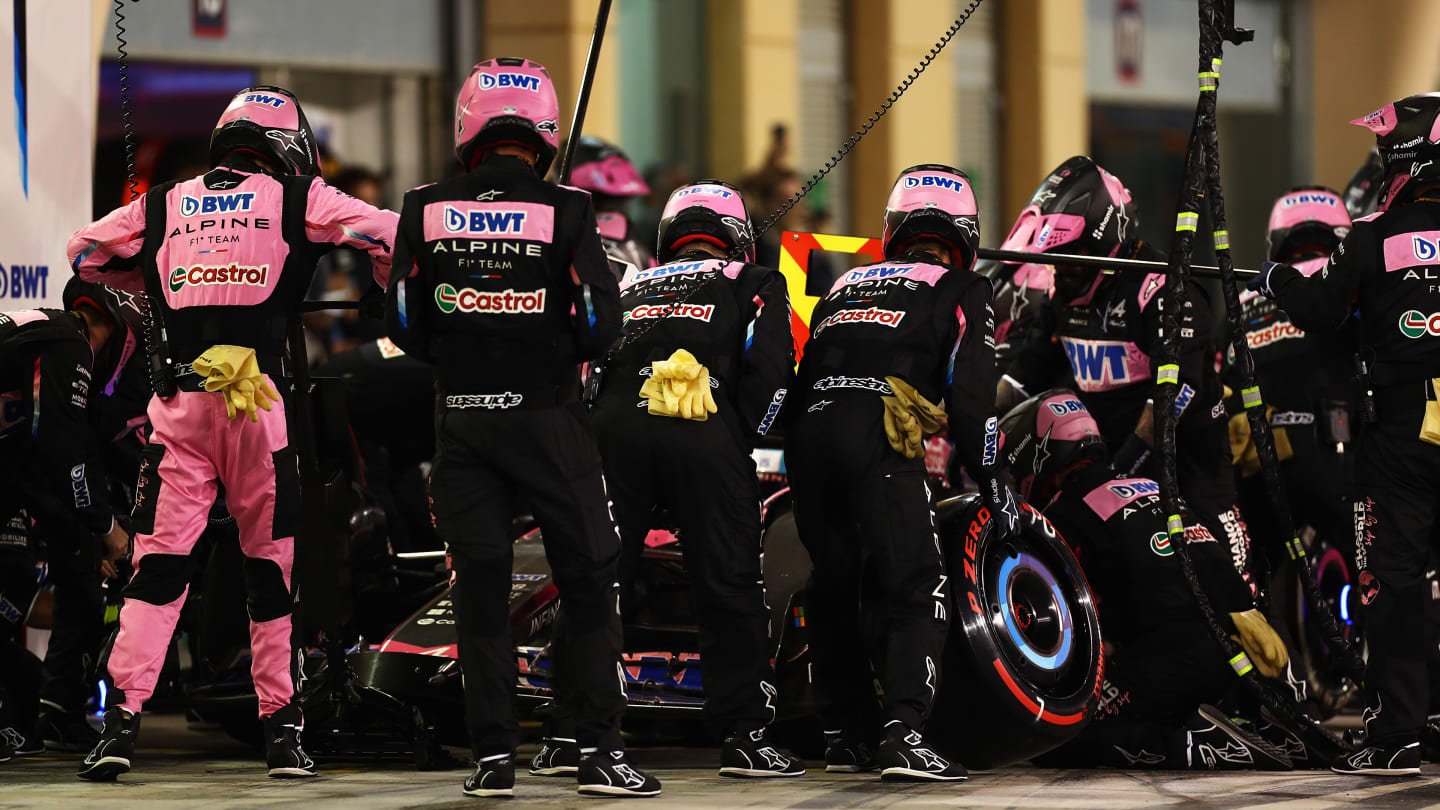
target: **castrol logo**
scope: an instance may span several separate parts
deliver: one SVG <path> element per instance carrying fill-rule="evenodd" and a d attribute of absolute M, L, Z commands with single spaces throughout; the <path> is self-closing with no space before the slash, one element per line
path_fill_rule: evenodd
<path fill-rule="evenodd" d="M 535 314 L 544 313 L 546 290 L 518 291 L 511 289 L 496 292 L 482 291 L 467 287 L 458 289 L 446 282 L 436 286 L 434 295 L 438 309 L 446 315 L 455 312 L 493 314 Z"/>
<path fill-rule="evenodd" d="M 1399 331 L 1407 338 L 1416 339 L 1428 336 L 1440 336 L 1440 313 L 1433 313 L 1428 315 L 1412 310 L 1404 313 L 1399 319 Z"/>
<path fill-rule="evenodd" d="M 815 332 L 817 336 L 830 326 L 845 324 L 866 324 L 877 325 L 893 328 L 898 327 L 906 313 L 902 311 L 873 308 L 850 310 L 841 310 L 827 317 L 816 326 Z"/>
<path fill-rule="evenodd" d="M 1251 350 L 1259 349 L 1285 339 L 1298 338 L 1304 337 L 1304 332 L 1292 323 L 1286 322 L 1272 325 L 1262 329 L 1249 332 L 1246 335 L 1247 344 Z"/>
<path fill-rule="evenodd" d="M 185 286 L 240 285 L 262 287 L 267 286 L 268 274 L 268 265 L 254 266 L 242 266 L 233 264 L 228 266 L 207 266 L 175 267 L 171 272 L 168 279 L 168 285 L 171 293 L 179 293 Z"/>
<path fill-rule="evenodd" d="M 674 317 L 675 318 L 687 318 L 709 323 L 716 307 L 712 304 L 702 305 L 678 303 L 665 305 L 644 305 L 636 307 L 625 313 L 621 320 L 627 323 L 633 320 Z"/>

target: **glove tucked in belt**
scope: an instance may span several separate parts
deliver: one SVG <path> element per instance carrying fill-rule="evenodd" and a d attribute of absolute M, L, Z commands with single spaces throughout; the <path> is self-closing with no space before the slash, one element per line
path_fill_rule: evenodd
<path fill-rule="evenodd" d="M 1228 424 L 1233 465 L 1240 467 L 1241 478 L 1252 477 L 1261 471 L 1261 465 L 1247 414 L 1238 414 L 1231 417 Z M 1293 455 L 1293 448 L 1290 442 L 1285 428 L 1272 426 L 1271 431 L 1277 459 L 1282 462 L 1290 459 Z M 1266 406 L 1265 418 L 1268 422 L 1276 411 L 1273 406 Z"/>
<path fill-rule="evenodd" d="M 653 415 L 682 418 L 697 421 L 707 421 L 709 413 L 717 413 L 717 405 L 711 392 L 708 370 L 689 351 L 678 349 L 666 360 L 652 362 L 651 375 L 642 386 L 640 394 L 649 401 L 648 412 Z"/>
<path fill-rule="evenodd" d="M 1259 610 L 1253 609 L 1229 614 L 1238 635 L 1231 637 L 1238 642 L 1263 676 L 1275 678 L 1280 676 L 1288 662 L 1288 652 L 1283 642 Z"/>
<path fill-rule="evenodd" d="M 235 345 L 214 345 L 196 358 L 192 365 L 194 372 L 205 378 L 204 387 L 207 392 L 220 392 L 225 400 L 228 418 L 234 419 L 239 412 L 244 412 L 252 422 L 258 422 L 257 407 L 270 412 L 273 402 L 280 402 L 279 395 L 262 375 L 253 349 Z"/>
<path fill-rule="evenodd" d="M 947 428 L 948 417 L 944 407 L 928 401 L 909 383 L 897 377 L 887 375 L 886 380 L 894 394 L 881 397 L 884 408 L 884 425 L 887 439 L 894 450 L 907 458 L 922 458 L 924 454 L 924 438 L 941 432 Z"/>

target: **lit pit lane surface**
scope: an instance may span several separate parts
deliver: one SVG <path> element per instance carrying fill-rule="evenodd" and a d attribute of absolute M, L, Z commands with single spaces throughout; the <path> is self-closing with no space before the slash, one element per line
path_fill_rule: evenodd
<path fill-rule="evenodd" d="M 963 785 L 882 785 L 874 775 L 837 775 L 813 768 L 806 776 L 791 779 L 739 780 L 717 776 L 714 750 L 687 748 L 635 748 L 631 758 L 663 779 L 665 793 L 656 800 L 623 800 L 634 807 L 734 810 L 741 808 L 794 808 L 799 809 L 989 807 L 1115 808 L 1202 806 L 1313 809 L 1334 807 L 1413 808 L 1440 805 L 1440 766 L 1426 765 L 1424 777 L 1398 780 L 1344 777 L 1322 771 L 1274 774 L 1096 771 L 1061 771 L 1019 767 L 975 775 Z M 79 755 L 49 755 L 0 763 L 0 808 L 212 808 L 257 807 L 336 808 L 483 807 L 487 800 L 462 797 L 459 788 L 468 770 L 417 772 L 404 765 L 326 764 L 318 778 L 280 781 L 265 777 L 262 760 L 217 733 L 187 730 L 181 716 L 147 716 L 133 771 L 114 784 L 90 784 L 73 777 Z M 507 808 L 599 807 L 616 801 L 577 797 L 570 779 L 531 777 L 518 768 L 515 799 L 500 805 Z M 528 763 L 529 748 L 518 762 Z"/>

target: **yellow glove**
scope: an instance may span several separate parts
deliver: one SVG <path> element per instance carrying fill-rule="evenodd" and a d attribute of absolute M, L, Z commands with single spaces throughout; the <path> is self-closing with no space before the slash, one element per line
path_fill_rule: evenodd
<path fill-rule="evenodd" d="M 1229 614 L 1238 634 L 1231 637 L 1241 646 L 1262 675 L 1273 678 L 1278 677 L 1282 674 L 1288 661 L 1288 652 L 1283 642 L 1259 610 L 1253 609 Z"/>
<path fill-rule="evenodd" d="M 652 372 L 639 393 L 648 400 L 648 412 L 653 415 L 683 418 L 698 421 L 707 421 L 708 414 L 717 412 L 717 406 L 711 391 L 708 370 L 688 351 L 679 348 L 666 360 L 652 362 Z"/>
<path fill-rule="evenodd" d="M 920 458 L 924 456 L 924 437 L 945 431 L 948 423 L 948 416 L 944 408 L 928 401 L 909 383 L 897 377 L 887 375 L 886 380 L 894 394 L 882 398 L 886 436 L 893 449 L 908 458 Z"/>
<path fill-rule="evenodd" d="M 1237 414 L 1229 418 L 1229 433 L 1233 464 L 1240 467 L 1241 478 L 1251 477 L 1259 473 L 1261 468 L 1258 452 L 1246 414 Z M 1278 460 L 1283 462 L 1293 457 L 1293 448 L 1289 441 L 1285 427 L 1271 427 L 1272 438 Z M 1266 420 L 1272 419 L 1275 410 L 1274 406 L 1266 406 Z"/>
<path fill-rule="evenodd" d="M 223 393 L 228 417 L 234 419 L 239 412 L 244 412 L 252 422 L 258 422 L 257 407 L 270 412 L 273 402 L 280 402 L 280 397 L 261 373 L 253 349 L 230 345 L 216 345 L 202 353 L 192 364 L 195 372 L 206 378 L 204 385 L 206 391 Z"/>

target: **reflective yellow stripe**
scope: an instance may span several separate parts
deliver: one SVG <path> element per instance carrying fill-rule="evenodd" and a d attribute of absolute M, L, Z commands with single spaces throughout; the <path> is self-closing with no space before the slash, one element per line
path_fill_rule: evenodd
<path fill-rule="evenodd" d="M 1253 669 L 1253 665 L 1246 654 L 1242 651 L 1228 661 L 1238 676 L 1242 676 Z"/>
<path fill-rule="evenodd" d="M 1260 388 L 1257 386 L 1242 389 L 1242 403 L 1246 409 L 1257 407 L 1263 404 Z"/>
<path fill-rule="evenodd" d="M 1179 366 L 1176 364 L 1167 364 L 1160 366 L 1157 370 L 1157 384 L 1174 383 L 1178 383 Z"/>
<path fill-rule="evenodd" d="M 1183 535 L 1184 531 L 1183 521 L 1180 515 L 1170 515 L 1167 519 L 1167 531 L 1172 536 Z"/>
<path fill-rule="evenodd" d="M 1228 230 L 1219 230 L 1214 232 L 1214 244 L 1217 251 L 1229 249 L 1228 234 Z"/>
<path fill-rule="evenodd" d="M 1176 231 L 1197 231 L 1199 217 L 1198 213 L 1190 212 L 1181 212 L 1177 217 Z"/>

